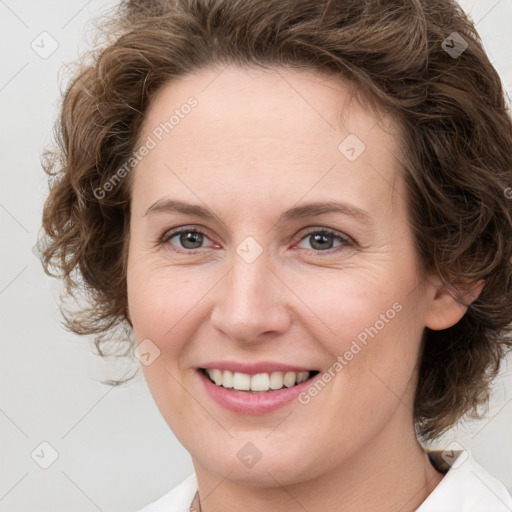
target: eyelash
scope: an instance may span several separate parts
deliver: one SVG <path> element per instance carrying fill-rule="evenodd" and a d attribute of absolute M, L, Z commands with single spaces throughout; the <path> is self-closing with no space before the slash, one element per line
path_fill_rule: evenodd
<path fill-rule="evenodd" d="M 354 247 L 357 245 L 355 241 L 349 237 L 329 228 L 316 228 L 312 228 L 307 231 L 301 231 L 297 236 L 297 244 L 313 234 L 332 235 L 334 239 L 339 241 L 342 245 L 325 250 L 305 250 L 306 254 L 312 254 L 316 255 L 325 253 L 332 254 L 347 247 Z M 209 239 L 205 233 L 196 228 L 191 228 L 183 227 L 178 229 L 166 232 L 161 236 L 157 242 L 157 245 L 162 246 L 170 241 L 174 237 L 183 233 L 195 233 L 204 235 L 205 237 Z M 191 249 L 178 249 L 173 246 L 173 251 L 183 254 L 196 254 L 205 248 Z"/>

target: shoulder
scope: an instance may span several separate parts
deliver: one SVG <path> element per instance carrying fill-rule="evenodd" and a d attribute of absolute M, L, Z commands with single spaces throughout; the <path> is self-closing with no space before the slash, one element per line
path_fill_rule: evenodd
<path fill-rule="evenodd" d="M 444 452 L 436 451 L 429 453 L 435 466 L 445 472 L 445 476 L 434 490 L 417 510 L 417 512 L 449 512 L 453 511 L 482 512 L 510 512 L 512 508 L 512 497 L 503 484 L 489 473 L 475 461 L 469 452 L 464 450 Z"/>
<path fill-rule="evenodd" d="M 194 472 L 178 485 L 170 491 L 155 501 L 154 501 L 136 512 L 187 512 L 197 489 L 197 480 Z"/>

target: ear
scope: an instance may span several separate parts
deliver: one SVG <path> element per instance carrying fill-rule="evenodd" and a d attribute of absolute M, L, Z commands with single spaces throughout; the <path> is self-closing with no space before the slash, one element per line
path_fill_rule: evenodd
<path fill-rule="evenodd" d="M 484 280 L 480 280 L 462 289 L 455 288 L 449 284 L 444 284 L 438 276 L 431 276 L 428 285 L 428 301 L 425 319 L 425 326 L 433 330 L 440 330 L 448 328 L 454 325 L 463 317 L 467 310 L 469 305 L 479 296 L 485 283 Z M 458 292 L 466 305 L 461 304 L 456 298 Z"/>

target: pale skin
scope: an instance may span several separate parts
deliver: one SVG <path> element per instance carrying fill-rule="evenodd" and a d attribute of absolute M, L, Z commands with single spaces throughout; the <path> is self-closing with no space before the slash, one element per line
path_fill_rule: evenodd
<path fill-rule="evenodd" d="M 219 74 L 222 68 L 200 71 L 165 85 L 153 99 L 140 134 L 141 142 L 192 95 L 199 103 L 139 164 L 133 173 L 130 237 L 128 260 L 128 311 L 138 343 L 147 338 L 159 348 L 160 356 L 143 371 L 154 398 L 166 422 L 192 456 L 203 512 L 322 510 L 364 511 L 415 511 L 443 478 L 431 465 L 415 435 L 412 412 L 420 342 L 424 328 L 443 329 L 455 324 L 465 312 L 436 276 L 422 276 L 406 209 L 407 192 L 401 173 L 397 127 L 385 114 L 380 117 L 356 101 L 347 104 L 347 86 L 314 72 L 278 68 L 267 71 L 229 67 Z M 227 359 L 245 362 L 269 360 L 322 369 L 330 368 L 361 331 L 371 326 L 397 301 L 403 307 L 307 406 L 295 401 L 276 411 L 261 415 L 240 415 L 222 408 L 204 392 L 196 370 L 206 361 Z M 365 212 L 365 218 L 338 212 L 293 219 L 279 217 L 288 209 L 311 202 L 340 201 Z M 152 205 L 171 198 L 212 210 L 213 220 L 166 210 L 147 212 Z M 352 132 L 367 146 L 357 159 L 350 161 L 337 147 Z M 184 245 L 179 235 L 157 243 L 169 230 L 182 227 L 199 230 L 204 236 L 196 245 Z M 263 251 L 250 265 L 236 252 L 237 246 L 251 235 Z M 247 442 L 254 443 L 263 457 L 249 469 L 236 456 Z M 323 229 L 335 231 L 319 246 L 312 236 Z"/>

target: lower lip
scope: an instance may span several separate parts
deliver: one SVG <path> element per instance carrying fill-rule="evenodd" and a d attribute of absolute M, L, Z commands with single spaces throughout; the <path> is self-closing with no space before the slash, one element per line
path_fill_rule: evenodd
<path fill-rule="evenodd" d="M 198 369 L 198 373 L 205 388 L 212 399 L 227 410 L 241 414 L 256 415 L 268 413 L 283 407 L 296 399 L 299 394 L 311 385 L 314 380 L 318 375 L 290 388 L 285 387 L 279 390 L 273 390 L 266 392 L 257 392 L 239 391 L 218 386 L 210 380 L 206 374 L 202 371 Z"/>

